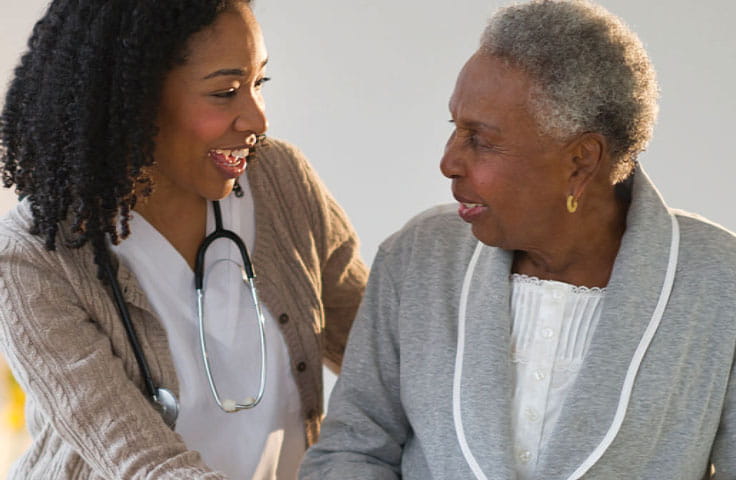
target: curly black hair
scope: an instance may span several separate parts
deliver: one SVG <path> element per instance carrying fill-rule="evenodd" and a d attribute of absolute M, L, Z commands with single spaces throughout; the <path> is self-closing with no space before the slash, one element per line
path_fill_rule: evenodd
<path fill-rule="evenodd" d="M 142 170 L 153 162 L 156 113 L 165 74 L 176 65 L 185 61 L 187 41 L 191 35 L 212 24 L 220 13 L 247 0 L 53 0 L 43 17 L 36 23 L 24 54 L 9 86 L 0 121 L 0 157 L 4 187 L 15 187 L 17 194 L 28 197 L 33 217 L 32 233 L 44 237 L 46 249 L 54 250 L 60 222 L 70 221 L 72 238 L 67 245 L 77 249 L 90 242 L 102 278 L 102 265 L 110 261 L 105 237 L 116 243 L 129 234 L 129 215 L 138 197 L 149 195 L 152 183 Z"/>

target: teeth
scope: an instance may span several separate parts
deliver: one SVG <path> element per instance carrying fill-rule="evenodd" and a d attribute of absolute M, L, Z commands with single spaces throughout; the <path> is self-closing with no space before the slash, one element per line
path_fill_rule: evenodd
<path fill-rule="evenodd" d="M 234 166 L 247 157 L 249 150 L 248 148 L 240 148 L 242 149 L 233 150 L 215 149 L 214 152 L 220 155 L 224 156 L 227 161 L 227 165 Z"/>
<path fill-rule="evenodd" d="M 467 208 L 471 208 L 483 206 L 483 204 L 475 203 L 469 203 L 461 202 L 463 206 Z"/>

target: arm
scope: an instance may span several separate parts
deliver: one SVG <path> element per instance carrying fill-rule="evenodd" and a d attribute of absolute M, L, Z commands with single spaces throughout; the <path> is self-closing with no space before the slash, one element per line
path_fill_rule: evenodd
<path fill-rule="evenodd" d="M 379 251 L 370 279 L 366 295 L 351 333 L 341 374 L 331 398 L 329 412 L 322 428 L 319 442 L 309 450 L 300 471 L 301 480 L 399 479 L 403 446 L 410 432 L 410 426 L 405 416 L 400 399 L 400 358 L 398 332 L 398 317 L 399 299 L 394 282 L 384 262 L 384 255 Z"/>
<path fill-rule="evenodd" d="M 59 274 L 61 268 L 53 262 L 53 252 L 40 253 L 41 246 L 26 246 L 26 251 L 16 239 L 0 236 L 0 342 L 13 371 L 35 407 L 54 432 L 103 478 L 181 479 L 186 478 L 219 479 L 224 477 L 209 470 L 202 462 L 198 454 L 188 450 L 178 435 L 166 426 L 147 398 L 126 374 L 122 360 L 113 353 L 110 340 L 80 304 L 69 279 Z"/>
<path fill-rule="evenodd" d="M 322 352 L 326 365 L 334 372 L 339 374 L 345 347 L 350 329 L 361 301 L 368 275 L 367 269 L 360 256 L 358 237 L 346 214 L 327 189 L 302 152 L 287 143 L 272 140 L 270 145 L 271 151 L 270 165 L 276 165 L 272 157 L 281 157 L 286 160 L 279 170 L 291 170 L 298 181 L 290 183 L 295 190 L 295 203 L 303 207 L 310 226 L 314 250 L 318 257 L 319 271 L 320 298 L 324 311 L 324 321 L 321 334 L 323 347 Z"/>
<path fill-rule="evenodd" d="M 736 362 L 733 363 L 720 423 L 713 446 L 711 457 L 711 462 L 715 468 L 715 475 L 713 478 L 717 480 L 736 480 Z"/>
<path fill-rule="evenodd" d="M 360 256 L 358 239 L 345 214 L 332 197 L 327 195 L 329 217 L 331 225 L 330 230 L 340 232 L 337 237 L 343 239 L 329 249 L 329 255 L 322 270 L 322 298 L 325 314 L 325 325 L 323 333 L 325 362 L 334 373 L 339 374 L 348 335 L 362 298 L 368 274 L 367 269 Z"/>

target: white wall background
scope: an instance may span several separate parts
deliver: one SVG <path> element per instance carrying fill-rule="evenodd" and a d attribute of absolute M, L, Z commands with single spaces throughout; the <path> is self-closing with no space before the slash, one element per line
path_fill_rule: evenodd
<path fill-rule="evenodd" d="M 449 133 L 447 102 L 460 66 L 474 50 L 488 14 L 504 2 L 485 0 L 442 1 L 436 0 L 257 0 L 255 9 L 264 29 L 270 56 L 269 74 L 274 79 L 265 87 L 272 135 L 290 140 L 305 151 L 332 192 L 348 212 L 362 240 L 364 257 L 370 262 L 380 241 L 420 210 L 437 203 L 451 201 L 448 182 L 439 173 L 438 164 L 445 139 Z M 662 93 L 660 118 L 652 144 L 640 158 L 671 205 L 693 211 L 736 230 L 736 212 L 732 190 L 736 177 L 736 158 L 732 153 L 736 108 L 736 37 L 731 27 L 736 21 L 736 2 L 721 0 L 697 2 L 682 0 L 605 0 L 601 3 L 624 19 L 640 35 L 658 71 Z M 0 93 L 6 85 L 34 22 L 45 8 L 46 0 L 0 1 Z M 0 214 L 13 203 L 12 193 L 0 189 Z"/>
<path fill-rule="evenodd" d="M 488 14 L 503 2 L 487 0 L 440 1 L 436 0 L 257 0 L 255 11 L 262 24 L 270 54 L 269 74 L 273 79 L 266 89 L 272 135 L 290 140 L 305 151 L 328 186 L 351 217 L 362 240 L 365 260 L 371 261 L 380 241 L 413 215 L 433 204 L 451 201 L 448 182 L 440 175 L 438 165 L 445 139 L 449 133 L 447 102 L 460 67 L 474 50 Z M 736 21 L 736 3 L 729 0 L 692 1 L 682 0 L 603 0 L 602 4 L 621 17 L 640 35 L 657 69 L 662 92 L 660 118 L 652 144 L 640 158 L 671 206 L 695 211 L 731 229 L 736 229 L 733 186 L 736 180 L 733 150 L 736 107 L 736 38 L 731 27 Z M 0 0 L 0 92 L 4 88 L 35 20 L 43 10 L 46 0 Z M 15 202 L 9 191 L 0 191 L 0 214 Z"/>
<path fill-rule="evenodd" d="M 439 174 L 438 165 L 444 143 L 449 132 L 447 102 L 460 66 L 475 49 L 487 14 L 504 2 L 465 0 L 458 2 L 415 0 L 320 0 L 258 0 L 255 9 L 262 22 L 272 60 L 269 68 L 274 80 L 267 88 L 272 133 L 295 142 L 308 154 L 330 188 L 349 213 L 363 241 L 365 258 L 371 258 L 379 241 L 415 213 L 432 204 L 450 200 L 448 182 Z M 700 213 L 735 230 L 736 223 L 733 188 L 736 158 L 730 147 L 736 111 L 736 36 L 731 28 L 736 20 L 736 2 L 722 0 L 698 2 L 684 1 L 603 0 L 605 6 L 622 17 L 640 35 L 658 71 L 662 92 L 660 120 L 650 147 L 641 159 L 671 205 Z"/>

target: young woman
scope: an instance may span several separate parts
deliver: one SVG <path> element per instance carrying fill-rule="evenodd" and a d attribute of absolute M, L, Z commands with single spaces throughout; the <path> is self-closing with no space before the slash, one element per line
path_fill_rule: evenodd
<path fill-rule="evenodd" d="M 267 127 L 262 93 L 267 57 L 261 31 L 246 0 L 164 2 L 99 0 L 56 0 L 36 26 L 7 94 L 0 131 L 4 181 L 24 198 L 0 223 L 0 345 L 28 397 L 28 425 L 34 443 L 14 467 L 10 478 L 293 478 L 306 447 L 316 440 L 322 411 L 322 358 L 338 370 L 348 330 L 364 289 L 366 270 L 358 254 L 357 238 L 346 217 L 298 151 L 283 142 L 262 139 Z"/>

